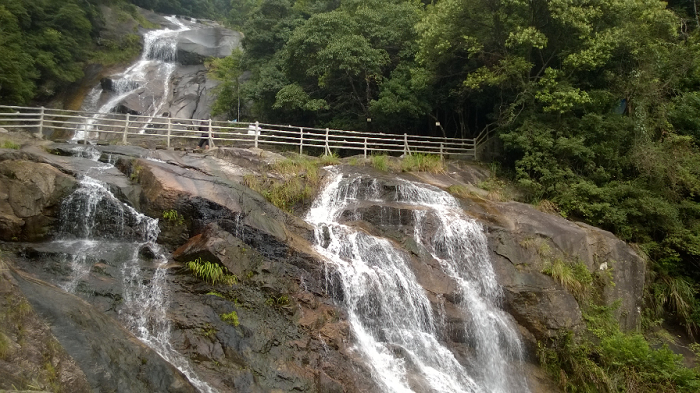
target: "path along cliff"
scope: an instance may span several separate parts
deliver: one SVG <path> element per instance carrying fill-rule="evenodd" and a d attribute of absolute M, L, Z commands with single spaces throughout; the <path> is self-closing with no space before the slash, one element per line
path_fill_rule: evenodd
<path fill-rule="evenodd" d="M 252 149 L 222 148 L 200 153 L 190 151 L 148 150 L 133 146 L 91 146 L 26 141 L 19 149 L 0 149 L 0 246 L 4 263 L 0 290 L 13 295 L 5 298 L 2 330 L 3 349 L 0 353 L 0 388 L 31 387 L 69 391 L 292 391 L 325 392 L 438 391 L 432 372 L 450 363 L 461 375 L 440 388 L 444 391 L 558 391 L 555 385 L 539 366 L 536 357 L 537 343 L 586 328 L 575 292 L 543 272 L 555 264 L 584 267 L 593 278 L 602 303 L 614 306 L 614 313 L 624 330 L 635 330 L 640 323 L 646 264 L 633 249 L 607 232 L 514 202 L 495 202 L 482 198 L 476 186 L 489 175 L 483 168 L 451 161 L 445 174 L 407 173 L 391 174 L 362 165 L 362 159 L 348 159 L 335 166 L 321 169 L 316 202 L 312 197 L 286 213 L 246 186 L 253 179 L 274 179 L 283 176 L 270 169 L 289 158 L 270 152 Z M 381 279 L 387 286 L 375 293 L 365 275 L 359 274 L 368 290 L 357 294 L 345 269 L 357 269 L 361 262 L 371 262 L 366 273 L 381 272 L 380 258 L 392 266 L 392 273 Z M 412 324 L 391 314 L 386 299 L 399 303 L 403 314 L 416 311 L 417 332 L 446 357 L 426 357 L 405 332 Z M 214 263 L 231 280 L 212 284 L 192 274 L 194 263 Z M 484 316 L 495 326 L 498 358 L 494 358 L 476 332 Z M 444 231 L 460 219 L 476 236 L 449 244 Z M 477 263 L 493 275 L 493 281 L 462 275 L 457 270 Z M 310 218 L 312 209 L 335 210 L 332 219 Z M 457 186 L 474 191 L 455 199 L 443 190 Z M 398 277 L 398 300 L 388 297 L 389 283 Z M 485 308 L 469 306 L 472 285 Z M 456 218 L 441 222 L 439 210 L 447 205 Z M 362 248 L 371 243 L 372 257 L 362 257 Z M 90 215 L 89 224 L 84 229 L 75 223 Z M 25 305 L 21 316 L 11 312 L 19 303 Z M 505 382 L 494 383 L 496 366 Z M 323 195 L 334 195 L 330 204 L 322 205 Z M 445 266 L 453 257 L 454 270 Z"/>

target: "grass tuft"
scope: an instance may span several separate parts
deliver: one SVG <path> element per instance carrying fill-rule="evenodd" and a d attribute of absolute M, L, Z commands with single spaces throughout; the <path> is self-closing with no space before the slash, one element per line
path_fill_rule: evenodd
<path fill-rule="evenodd" d="M 383 171 L 388 171 L 390 167 L 389 164 L 389 156 L 387 155 L 372 155 L 371 158 L 371 166 L 375 168 L 376 169 Z"/>
<path fill-rule="evenodd" d="M 322 166 L 338 164 L 340 161 L 336 155 L 326 155 L 319 158 L 313 158 L 305 156 L 298 156 L 280 161 L 270 165 L 271 176 L 260 177 L 253 175 L 244 175 L 244 182 L 246 186 L 259 193 L 278 208 L 290 213 L 297 204 L 310 202 L 315 194 L 321 179 L 318 167 Z"/>
<path fill-rule="evenodd" d="M 407 172 L 427 172 L 436 174 L 441 173 L 445 173 L 445 167 L 444 162 L 440 156 L 427 154 L 414 154 L 403 157 L 401 164 L 402 171 Z"/>
<path fill-rule="evenodd" d="M 545 274 L 549 275 L 557 282 L 570 292 L 580 301 L 586 298 L 590 290 L 590 287 L 593 281 L 593 277 L 586 266 L 581 262 L 577 262 L 573 264 L 568 264 L 558 258 L 553 261 L 548 261 L 542 271 Z"/>
<path fill-rule="evenodd" d="M 237 314 L 236 311 L 232 311 L 229 313 L 221 314 L 220 317 L 223 321 L 228 323 L 234 326 L 238 326 L 239 324 L 239 319 Z"/>
<path fill-rule="evenodd" d="M 20 149 L 21 146 L 20 145 L 8 140 L 5 140 L 0 146 L 1 147 L 7 149 L 16 149 L 14 150 Z"/>

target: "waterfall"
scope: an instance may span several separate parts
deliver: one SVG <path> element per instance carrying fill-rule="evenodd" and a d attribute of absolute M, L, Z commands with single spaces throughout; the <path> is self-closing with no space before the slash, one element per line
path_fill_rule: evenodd
<path fill-rule="evenodd" d="M 115 110 L 119 104 L 131 97 L 137 98 L 146 112 L 140 114 L 148 117 L 141 129 L 142 134 L 146 127 L 161 110 L 170 97 L 170 89 L 171 78 L 176 68 L 177 40 L 179 34 L 192 28 L 184 23 L 174 16 L 164 17 L 178 28 L 173 30 L 168 28 L 150 31 L 144 35 L 144 46 L 139 60 L 123 72 L 112 76 L 112 97 L 102 105 L 98 104 L 103 92 L 101 84 L 97 85 L 88 95 L 84 103 L 82 110 L 98 113 L 76 128 L 72 141 L 80 141 L 90 137 L 90 132 L 94 131 L 94 124 L 106 114 Z"/>
<path fill-rule="evenodd" d="M 333 177 L 312 206 L 305 220 L 315 226 L 317 249 L 339 273 L 342 298 L 356 343 L 354 349 L 360 353 L 371 367 L 373 377 L 384 392 L 528 392 L 526 380 L 518 368 L 521 362 L 522 350 L 518 334 L 506 313 L 498 307 L 502 295 L 489 259 L 486 237 L 480 225 L 465 215 L 459 204 L 451 195 L 434 187 L 402 180 L 392 191 L 382 190 L 377 181 L 362 175 L 344 175 L 331 168 Z M 462 364 L 445 345 L 444 299 L 439 295 L 435 310 L 411 268 L 410 256 L 388 240 L 341 223 L 341 216 L 349 211 L 351 216 L 359 216 L 353 208 L 364 201 L 382 205 L 398 204 L 412 212 L 415 227 L 412 236 L 439 264 L 443 272 L 458 284 L 459 305 L 466 321 L 467 340 L 472 348 L 469 364 Z"/>
<path fill-rule="evenodd" d="M 94 177 L 86 175 L 79 178 L 79 187 L 63 201 L 60 210 L 60 225 L 58 239 L 54 241 L 56 249 L 63 249 L 68 256 L 65 261 L 70 274 L 69 279 L 60 286 L 70 292 L 75 292 L 94 264 L 107 256 L 121 264 L 121 281 L 123 301 L 118 310 L 119 318 L 134 335 L 183 373 L 201 393 L 216 393 L 215 389 L 197 377 L 185 358 L 174 349 L 170 342 L 170 323 L 167 317 L 169 302 L 166 278 L 167 256 L 156 242 L 159 233 L 158 220 L 145 216 L 115 197 L 106 184 L 96 179 L 99 173 Z M 79 149 L 75 155 L 94 157 L 99 155 L 88 153 L 93 147 L 87 146 L 88 154 Z M 143 258 L 140 254 L 144 248 L 148 248 L 153 258 Z M 94 169 L 99 172 L 111 168 L 112 164 L 103 164 Z"/>

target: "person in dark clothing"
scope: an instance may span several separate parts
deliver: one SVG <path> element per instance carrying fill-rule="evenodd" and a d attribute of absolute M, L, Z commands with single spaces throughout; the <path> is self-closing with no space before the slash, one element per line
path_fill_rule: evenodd
<path fill-rule="evenodd" d="M 198 147 L 202 149 L 209 149 L 209 137 L 208 128 L 202 121 L 199 126 L 198 130 L 203 132 L 200 134 L 201 138 L 199 142 Z"/>

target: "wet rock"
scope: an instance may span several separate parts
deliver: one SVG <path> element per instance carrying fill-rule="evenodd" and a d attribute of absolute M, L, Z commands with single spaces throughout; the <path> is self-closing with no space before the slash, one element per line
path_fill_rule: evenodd
<path fill-rule="evenodd" d="M 240 46 L 241 34 L 222 27 L 209 27 L 186 31 L 179 35 L 178 40 L 178 50 L 177 57 L 179 62 L 184 65 L 194 65 L 203 64 L 204 59 L 211 57 L 223 58 L 230 55 L 234 49 Z"/>
<path fill-rule="evenodd" d="M 0 345 L 2 349 L 0 360 L 0 392 L 10 391 L 15 392 L 19 389 L 28 388 L 57 390 L 80 393 L 91 391 L 85 375 L 54 337 L 49 327 L 34 311 L 20 291 L 6 264 L 0 260 L 0 313 L 3 319 L 0 328 Z"/>
<path fill-rule="evenodd" d="M 53 333 L 66 351 L 75 361 L 84 373 L 91 388 L 98 391 L 107 392 L 127 391 L 132 392 L 198 392 L 180 372 L 113 320 L 99 312 L 82 300 L 46 283 L 20 275 L 15 276 L 19 287 L 37 313 L 48 322 Z"/>
<path fill-rule="evenodd" d="M 57 215 L 61 200 L 71 192 L 76 187 L 77 183 L 75 179 L 46 164 L 23 160 L 5 160 L 0 163 L 0 240 L 39 240 L 45 238 L 49 233 Z"/>

